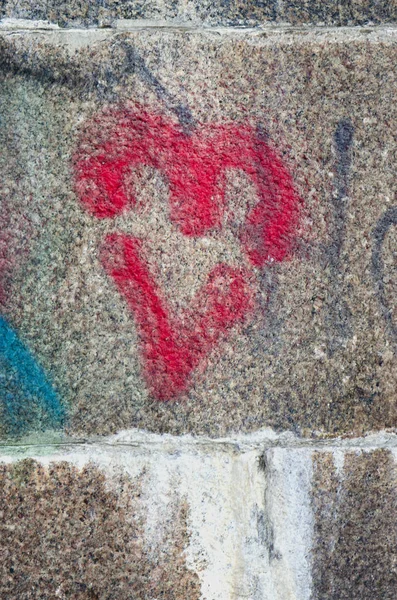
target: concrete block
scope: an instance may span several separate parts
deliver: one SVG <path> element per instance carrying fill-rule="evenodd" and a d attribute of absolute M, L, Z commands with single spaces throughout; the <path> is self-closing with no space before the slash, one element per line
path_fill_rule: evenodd
<path fill-rule="evenodd" d="M 374 447 L 369 442 L 363 447 L 293 448 L 277 448 L 266 451 L 264 457 L 267 498 L 267 518 L 273 532 L 272 545 L 273 563 L 282 557 L 295 567 L 289 572 L 293 575 L 287 588 L 288 575 L 281 569 L 275 580 L 285 588 L 273 597 L 315 600 L 394 598 L 397 590 L 396 559 L 396 523 L 397 519 L 396 488 L 396 448 Z"/>
<path fill-rule="evenodd" d="M 316 453 L 313 458 L 313 498 L 315 519 L 313 553 L 313 585 L 316 598 L 327 600 L 333 598 L 354 600 L 359 599 L 383 598 L 392 600 L 395 596 L 397 588 L 396 552 L 397 486 L 396 452 L 382 448 L 371 451 L 347 451 L 342 458 L 341 452 Z"/>
<path fill-rule="evenodd" d="M 260 434 L 218 440 L 127 432 L 89 444 L 27 443 L 0 448 L 0 534 L 1 563 L 0 596 L 6 598 L 124 598 L 167 599 L 241 600 L 245 598 L 267 600 L 394 599 L 396 588 L 396 438 L 390 435 L 317 445 L 297 438 Z"/>
<path fill-rule="evenodd" d="M 105 434 L 132 427 L 162 432 L 220 435 L 232 431 L 250 431 L 269 426 L 309 435 L 357 434 L 396 426 L 396 307 L 395 252 L 397 211 L 394 186 L 397 149 L 395 138 L 396 33 L 387 29 L 294 32 L 281 30 L 266 34 L 163 31 L 39 31 L 1 35 L 1 139 L 2 199 L 0 207 L 1 237 L 1 435 L 53 428 L 80 435 Z"/>
<path fill-rule="evenodd" d="M 263 479 L 256 450 L 239 455 L 237 445 L 219 444 L 214 446 L 150 435 L 136 434 L 122 441 L 108 440 L 106 444 L 75 445 L 58 447 L 34 445 L 2 448 L 0 474 L 0 536 L 1 570 L 0 597 L 9 599 L 46 598 L 96 598 L 192 599 L 225 600 L 232 598 L 256 597 L 261 588 L 261 581 L 271 577 L 258 537 L 257 522 L 263 518 Z"/>

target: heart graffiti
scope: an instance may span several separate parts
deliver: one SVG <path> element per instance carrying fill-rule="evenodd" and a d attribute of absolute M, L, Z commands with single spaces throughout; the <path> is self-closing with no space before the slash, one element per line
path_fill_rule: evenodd
<path fill-rule="evenodd" d="M 200 125 L 188 134 L 177 124 L 161 116 L 141 110 L 124 108 L 104 111 L 86 124 L 74 160 L 77 194 L 88 210 L 99 219 L 111 218 L 136 205 L 135 195 L 127 187 L 127 172 L 136 165 L 147 165 L 157 169 L 166 177 L 169 185 L 169 218 L 185 236 L 197 237 L 221 227 L 225 206 L 225 169 L 240 169 L 248 175 L 256 188 L 258 203 L 247 214 L 238 238 L 252 267 L 261 267 L 269 261 L 282 261 L 291 255 L 301 201 L 294 188 L 291 176 L 269 145 L 248 125 L 223 124 Z M 172 314 L 161 294 L 142 253 L 144 241 L 122 234 L 111 234 L 105 239 L 100 255 L 103 266 L 127 301 L 138 328 L 145 379 L 152 394 L 158 401 L 176 398 L 189 387 L 192 373 L 220 339 L 226 338 L 233 327 L 246 320 L 254 305 L 254 293 L 249 269 L 219 264 L 210 272 L 207 282 L 193 300 L 189 310 L 178 316 Z"/>
<path fill-rule="evenodd" d="M 146 378 L 153 394 L 157 399 L 166 400 L 185 390 L 190 373 L 212 348 L 222 334 L 226 334 L 230 327 L 244 320 L 252 303 L 252 295 L 246 272 L 223 264 L 217 266 L 211 272 L 207 283 L 198 293 L 188 311 L 178 317 L 172 316 L 161 297 L 156 285 L 140 252 L 141 241 L 121 234 L 115 234 L 108 237 L 102 251 L 102 262 L 107 272 L 114 280 L 121 293 L 125 296 L 137 322 L 142 343 L 142 352 L 146 367 Z"/>

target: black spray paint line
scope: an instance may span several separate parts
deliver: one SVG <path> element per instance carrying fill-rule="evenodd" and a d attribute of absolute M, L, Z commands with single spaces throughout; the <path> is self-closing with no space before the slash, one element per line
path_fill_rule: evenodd
<path fill-rule="evenodd" d="M 180 101 L 166 89 L 164 85 L 156 78 L 136 49 L 131 43 L 117 39 L 109 46 L 113 49 L 121 47 L 125 54 L 125 60 L 120 60 L 120 56 L 113 56 L 107 65 L 99 65 L 92 62 L 88 71 L 85 61 L 80 65 L 81 52 L 75 60 L 59 48 L 49 63 L 48 56 L 15 47 L 9 40 L 0 40 L 0 70 L 5 73 L 9 73 L 35 79 L 42 84 L 53 85 L 60 85 L 72 91 L 80 97 L 84 99 L 93 94 L 101 101 L 112 102 L 118 102 L 119 98 L 115 89 L 117 85 L 124 82 L 126 77 L 135 71 L 142 81 L 153 88 L 159 100 L 163 102 L 168 109 L 175 114 L 185 132 L 190 133 L 195 124 L 194 119 L 188 106 Z"/>
<path fill-rule="evenodd" d="M 394 324 L 391 309 L 387 300 L 384 279 L 384 264 L 382 255 L 384 242 L 387 234 L 391 226 L 397 225 L 397 206 L 393 206 L 388 209 L 378 221 L 373 231 L 374 244 L 372 254 L 372 273 L 374 278 L 375 290 L 387 327 L 390 336 L 394 347 L 394 351 L 397 352 L 397 325 Z"/>
<path fill-rule="evenodd" d="M 156 93 L 159 100 L 163 102 L 168 109 L 176 115 L 185 133 L 189 133 L 195 125 L 193 116 L 188 106 L 178 101 L 154 75 L 145 63 L 143 59 L 137 52 L 133 46 L 126 42 L 121 42 L 120 46 L 123 48 L 126 54 L 126 71 L 132 69 L 136 71 L 144 82 L 151 86 Z"/>
<path fill-rule="evenodd" d="M 343 296 L 343 274 L 341 277 L 341 253 L 346 234 L 346 218 L 348 202 L 349 175 L 351 160 L 351 150 L 353 139 L 354 129 L 350 119 L 343 119 L 338 122 L 334 135 L 334 145 L 336 153 L 336 177 L 335 192 L 331 197 L 333 208 L 333 220 L 330 234 L 332 241 L 324 250 L 324 261 L 330 270 L 330 286 L 327 303 L 326 326 L 328 333 L 328 355 L 332 356 L 337 349 L 343 346 L 344 342 L 352 336 L 351 319 L 351 312 Z"/>
<path fill-rule="evenodd" d="M 335 255 L 339 264 L 341 250 L 346 230 L 346 215 L 348 188 L 348 183 L 351 160 L 351 149 L 354 130 L 350 119 L 342 119 L 338 124 L 334 136 L 334 142 L 337 155 L 336 166 L 337 177 L 336 182 L 337 193 L 332 198 L 334 206 L 334 223 L 333 248 L 335 248 Z"/>
<path fill-rule="evenodd" d="M 260 292 L 258 301 L 260 309 L 264 316 L 264 325 L 260 332 L 259 340 L 259 349 L 255 348 L 255 354 L 263 353 L 267 355 L 272 355 L 276 358 L 280 355 L 282 351 L 284 332 L 283 326 L 285 321 L 280 318 L 279 301 L 278 295 L 280 286 L 279 277 L 279 265 L 276 263 L 266 263 L 259 271 L 259 286 Z M 259 155 L 261 144 L 273 144 L 263 123 L 259 123 L 256 127 L 256 144 Z M 255 166 L 258 171 L 265 180 L 267 175 L 261 162 L 257 160 Z M 257 334 L 253 332 L 250 334 L 253 339 Z"/>

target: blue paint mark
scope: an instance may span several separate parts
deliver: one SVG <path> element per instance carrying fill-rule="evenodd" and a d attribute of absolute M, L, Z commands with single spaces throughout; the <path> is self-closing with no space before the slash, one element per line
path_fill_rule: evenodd
<path fill-rule="evenodd" d="M 0 316 L 0 401 L 3 405 L 3 418 L 6 432 L 10 434 L 20 434 L 34 428 L 58 428 L 62 425 L 65 415 L 64 408 L 61 404 L 58 396 L 45 374 L 44 370 L 40 367 L 27 348 L 20 340 L 12 328 L 4 318 Z"/>

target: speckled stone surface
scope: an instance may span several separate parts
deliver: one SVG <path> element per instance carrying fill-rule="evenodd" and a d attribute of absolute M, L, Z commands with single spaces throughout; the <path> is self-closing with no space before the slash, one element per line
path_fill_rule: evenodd
<path fill-rule="evenodd" d="M 61 32 L 6 36 L 1 38 L 1 150 L 2 192 L 0 210 L 2 226 L 2 314 L 45 373 L 66 413 L 64 427 L 72 434 L 108 433 L 135 426 L 157 432 L 221 434 L 232 431 L 250 431 L 269 426 L 309 435 L 357 434 L 396 426 L 396 207 L 395 176 L 397 160 L 396 127 L 397 39 L 392 32 L 361 31 L 325 32 L 220 35 L 174 32 L 92 33 L 83 39 Z M 258 140 L 259 148 L 270 148 L 290 177 L 300 207 L 289 254 L 255 265 L 241 242 L 248 211 L 259 201 L 252 173 L 227 167 L 222 222 L 204 235 L 185 235 L 169 214 L 169 161 L 176 172 L 186 159 L 167 158 L 166 136 L 194 154 L 210 133 L 233 127 Z M 108 235 L 120 235 L 142 240 L 146 263 L 170 314 L 180 316 L 173 334 L 183 336 L 192 306 L 219 263 L 246 273 L 244 298 L 251 296 L 252 305 L 207 352 L 204 339 L 215 339 L 211 327 L 186 346 L 204 357 L 190 370 L 185 389 L 166 402 L 161 398 L 161 366 L 151 366 L 149 355 L 156 336 L 147 339 L 137 325 L 148 302 L 117 285 L 109 260 L 105 269 L 101 248 Z M 147 125 L 150 114 L 163 121 L 157 143 L 155 126 L 142 139 L 152 167 L 136 168 L 123 175 L 127 195 L 134 189 L 138 208 L 127 207 L 116 216 L 99 217 L 88 203 L 98 196 L 97 188 L 78 187 L 82 166 L 99 154 L 98 143 L 110 143 L 100 161 L 136 146 L 127 140 L 140 115 Z M 9 395 L 2 401 L 2 436 L 41 428 L 49 402 L 40 405 L 33 392 L 19 400 L 11 377 Z M 26 415 L 28 401 L 33 406 L 31 421 Z M 132 115 L 121 128 L 122 114 Z M 114 186 L 111 171 L 106 185 Z M 92 171 L 85 180 L 92 187 Z"/>
<path fill-rule="evenodd" d="M 294 25 L 313 24 L 338 26 L 395 23 L 397 19 L 397 0 L 302 0 L 287 0 L 280 2 L 273 0 L 266 0 L 259 2 L 255 0 L 217 0 L 216 2 L 191 0 L 96 0 L 92 2 L 85 0 L 60 1 L 56 0 L 3 0 L 0 9 L 1 17 L 47 20 L 62 26 L 111 26 L 117 19 L 130 19 L 173 20 L 177 22 L 210 25 L 221 25 L 254 26 L 266 23 L 289 23 Z"/>
<path fill-rule="evenodd" d="M 12 600 L 47 599 L 53 598 L 86 600 L 163 598 L 170 600 L 200 599 L 200 589 L 197 575 L 186 568 L 184 551 L 188 538 L 186 522 L 188 508 L 183 501 L 176 505 L 174 513 L 169 514 L 168 532 L 163 541 L 162 550 L 153 555 L 153 550 L 145 544 L 145 522 L 147 509 L 140 499 L 142 477 L 135 480 L 121 472 L 110 479 L 92 464 L 80 469 L 66 462 L 53 463 L 46 467 L 30 458 L 10 465 L 0 464 L 0 546 L 1 566 L 0 597 Z"/>
<path fill-rule="evenodd" d="M 380 449 L 371 451 L 354 451 L 346 453 L 342 470 L 336 466 L 335 456 L 330 453 L 318 453 L 314 455 L 313 494 L 313 504 L 315 519 L 315 530 L 313 550 L 313 598 L 320 600 L 371 600 L 375 598 L 390 600 L 395 598 L 397 590 L 396 522 L 397 518 L 397 475 L 395 459 L 390 451 Z"/>

